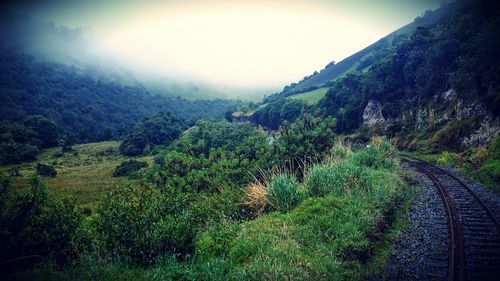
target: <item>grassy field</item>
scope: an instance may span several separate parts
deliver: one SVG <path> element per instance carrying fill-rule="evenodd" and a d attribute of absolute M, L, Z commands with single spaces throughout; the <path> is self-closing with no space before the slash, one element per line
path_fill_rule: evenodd
<path fill-rule="evenodd" d="M 309 105 L 313 105 L 318 103 L 326 94 L 328 90 L 328 88 L 324 87 L 326 88 L 321 88 L 307 92 L 294 95 L 293 95 L 288 98 L 293 99 L 302 100 L 304 101 Z"/>
<path fill-rule="evenodd" d="M 35 167 L 37 163 L 51 164 L 56 168 L 57 176 L 53 178 L 45 177 L 44 180 L 51 193 L 59 197 L 65 197 L 69 196 L 74 197 L 78 205 L 85 208 L 93 208 L 100 196 L 110 190 L 114 184 L 119 184 L 124 182 L 125 178 L 117 178 L 112 176 L 114 169 L 123 161 L 130 158 L 120 155 L 118 150 L 119 142 L 101 142 L 76 145 L 73 147 L 73 151 L 65 153 L 60 158 L 54 155 L 62 149 L 60 148 L 54 148 L 48 149 L 42 152 L 35 161 L 15 165 L 1 166 L 0 171 L 7 173 L 11 168 L 16 167 L 19 169 L 21 176 L 17 177 L 11 177 L 13 186 L 14 196 L 22 194 L 28 185 L 26 177 L 35 172 Z M 135 158 L 152 163 L 153 160 L 151 156 Z"/>

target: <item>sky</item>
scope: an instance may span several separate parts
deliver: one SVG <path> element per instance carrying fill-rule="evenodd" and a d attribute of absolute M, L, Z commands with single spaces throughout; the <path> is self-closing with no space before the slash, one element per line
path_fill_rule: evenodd
<path fill-rule="evenodd" d="M 339 61 L 360 50 L 407 23 L 427 10 L 438 8 L 442 1 L 436 0 L 331 0 L 245 1 L 173 0 L 169 1 L 149 0 L 138 1 L 120 0 L 82 0 L 78 1 L 68 0 L 23 1 L 18 7 L 37 19 L 71 27 L 86 27 L 98 51 L 132 68 L 158 73 L 174 74 L 217 83 L 242 86 L 281 87 L 321 69 L 331 61 Z"/>

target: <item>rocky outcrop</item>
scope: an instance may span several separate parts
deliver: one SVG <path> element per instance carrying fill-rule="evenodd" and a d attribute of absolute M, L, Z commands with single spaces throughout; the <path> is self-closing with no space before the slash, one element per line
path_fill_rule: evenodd
<path fill-rule="evenodd" d="M 373 100 L 369 100 L 369 101 L 363 112 L 363 125 L 365 125 L 369 127 L 374 127 L 379 128 L 385 125 L 386 124 L 386 120 L 383 115 L 382 112 L 382 106 L 379 101 Z"/>
<path fill-rule="evenodd" d="M 399 117 L 387 120 L 388 125 L 398 122 L 417 129 L 430 132 L 436 132 L 451 122 L 455 122 L 455 124 L 464 124 L 461 128 L 459 134 L 455 131 L 449 132 L 457 135 L 447 136 L 450 139 L 455 139 L 460 145 L 460 149 L 482 146 L 491 142 L 500 133 L 500 123 L 499 119 L 491 114 L 481 102 L 476 99 L 464 98 L 453 89 L 449 90 L 426 99 L 419 99 L 418 97 L 408 98 L 404 105 L 403 114 Z"/>
<path fill-rule="evenodd" d="M 486 145 L 490 143 L 495 137 L 499 135 L 500 129 L 500 124 L 499 120 L 493 120 L 488 116 L 482 120 L 480 124 L 480 127 L 475 130 L 467 137 L 462 140 L 462 145 L 465 147 L 476 147 Z"/>
<path fill-rule="evenodd" d="M 251 120 L 252 115 L 248 113 L 238 112 L 234 112 L 231 117 L 232 121 L 232 122 L 237 123 L 243 123 L 250 122 Z"/>

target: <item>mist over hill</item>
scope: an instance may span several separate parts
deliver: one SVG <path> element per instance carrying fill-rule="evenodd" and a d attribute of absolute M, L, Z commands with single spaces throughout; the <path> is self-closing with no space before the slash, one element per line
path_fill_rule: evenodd
<path fill-rule="evenodd" d="M 40 62 L 57 63 L 72 66 L 98 79 L 103 79 L 126 86 L 132 86 L 140 84 L 153 94 L 165 95 L 193 100 L 198 99 L 231 99 L 258 100 L 276 89 L 264 87 L 243 87 L 209 82 L 199 78 L 179 74 L 170 70 L 161 71 L 149 69 L 130 62 L 129 58 L 116 56 L 103 48 L 97 38 L 92 35 L 92 29 L 88 27 L 71 28 L 52 22 L 42 22 L 27 15 L 12 13 L 0 18 L 0 45 L 5 49 L 30 55 Z"/>

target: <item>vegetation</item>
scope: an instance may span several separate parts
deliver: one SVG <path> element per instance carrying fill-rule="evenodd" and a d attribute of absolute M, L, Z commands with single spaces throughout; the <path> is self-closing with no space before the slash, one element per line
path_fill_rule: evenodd
<path fill-rule="evenodd" d="M 118 165 L 113 173 L 114 178 L 115 177 L 126 176 L 130 176 L 141 169 L 147 167 L 148 163 L 144 161 L 138 161 L 134 159 L 130 159 L 130 160 L 123 161 L 119 166 Z"/>
<path fill-rule="evenodd" d="M 318 103 L 326 94 L 328 90 L 327 86 L 326 88 L 321 88 L 306 92 L 293 95 L 292 95 L 287 98 L 292 99 L 294 99 L 301 100 L 305 102 L 309 105 L 314 105 Z"/>
<path fill-rule="evenodd" d="M 147 118 L 134 125 L 122 142 L 120 146 L 120 152 L 125 155 L 132 156 L 142 155 L 147 150 L 159 145 L 164 145 L 166 146 L 179 137 L 179 136 L 187 127 L 184 122 L 175 118 L 169 113 L 159 113 L 151 117 Z"/>
<path fill-rule="evenodd" d="M 112 175 L 117 166 L 122 162 L 131 159 L 120 154 L 118 149 L 119 147 L 119 142 L 102 142 L 98 143 L 94 143 L 74 145 L 71 152 L 67 152 L 59 157 L 55 156 L 61 152 L 61 148 L 52 148 L 42 151 L 39 155 L 37 161 L 28 162 L 16 165 L 9 165 L 0 167 L 0 172 L 10 176 L 11 187 L 7 197 L 13 200 L 13 197 L 22 195 L 27 191 L 30 185 L 26 178 L 30 175 L 36 172 L 36 167 L 37 163 L 47 163 L 53 166 L 57 172 L 57 177 L 48 177 L 42 178 L 55 199 L 61 200 L 68 197 L 74 197 L 76 205 L 85 209 L 94 209 L 98 203 L 100 197 L 112 190 L 114 185 L 124 185 L 124 179 L 120 177 L 113 177 Z M 145 161 L 150 164 L 154 161 L 150 155 L 133 158 L 139 161 Z M 137 180 L 132 180 L 133 185 L 136 185 Z"/>
<path fill-rule="evenodd" d="M 17 163 L 33 160 L 41 149 L 55 146 L 68 135 L 76 143 L 83 143 L 119 139 L 127 132 L 126 128 L 146 117 L 159 112 L 171 112 L 174 117 L 193 123 L 200 118 L 222 119 L 226 110 L 238 102 L 226 100 L 205 100 L 189 101 L 178 97 L 164 96 L 153 96 L 141 86 L 125 86 L 106 78 L 96 79 L 92 70 L 79 70 L 72 66 L 61 64 L 40 62 L 29 56 L 19 54 L 11 50 L 1 49 L 0 62 L 0 164 Z"/>
<path fill-rule="evenodd" d="M 193 102 L 169 97 L 153 97 L 140 86 L 124 86 L 65 65 L 35 62 L 32 58 L 7 51 L 0 56 L 0 159 L 3 164 L 0 175 L 0 272 L 5 279 L 70 280 L 261 280 L 370 280 L 388 256 L 387 244 L 397 228 L 396 216 L 408 206 L 407 192 L 394 145 L 383 137 L 373 137 L 368 143 L 348 145 L 341 143 L 342 134 L 356 133 L 344 139 L 367 140 L 376 132 L 362 125 L 363 111 L 370 99 L 381 101 L 383 116 L 394 121 L 385 132 L 399 143 L 441 153 L 433 158 L 437 163 L 461 168 L 493 189 L 498 189 L 500 177 L 500 137 L 488 147 L 473 148 L 460 152 L 460 138 L 479 124 L 479 120 L 469 118 L 443 122 L 430 120 L 427 127 L 419 127 L 410 119 L 398 119 L 409 106 L 408 97 L 426 105 L 435 94 L 454 88 L 463 99 L 473 94 L 477 101 L 488 104 L 491 116 L 498 117 L 497 102 L 500 93 L 497 18 L 486 2 L 430 24 L 395 34 L 350 61 L 330 64 L 323 70 L 286 87 L 282 93 L 268 98 L 264 103 L 222 108 L 228 101 Z M 236 111 L 274 133 L 255 128 L 254 124 L 201 119 L 197 117 L 232 120 Z M 122 142 L 75 143 L 121 138 Z"/>
<path fill-rule="evenodd" d="M 274 130 L 279 128 L 280 124 L 284 121 L 292 122 L 299 117 L 302 112 L 304 112 L 306 104 L 304 102 L 297 100 L 286 100 L 286 99 L 279 102 L 269 104 L 253 113 L 252 118 L 252 122 L 263 125 L 263 126 Z"/>
<path fill-rule="evenodd" d="M 293 163 L 297 163 L 303 161 L 317 161 L 323 157 L 335 143 L 335 136 L 336 120 L 332 118 L 325 118 L 323 119 L 311 116 L 306 114 L 292 124 L 286 123 L 280 128 L 280 136 L 276 144 L 276 149 L 280 159 Z"/>
<path fill-rule="evenodd" d="M 390 146 L 386 141 L 376 139 L 371 154 L 362 150 L 348 153 L 343 158 L 333 155 L 320 164 L 312 164 L 301 183 L 291 171 L 270 169 L 263 198 L 264 210 L 258 211 L 247 204 L 253 184 L 244 192 L 230 181 L 217 180 L 221 184 L 219 189 L 202 188 L 203 182 L 197 182 L 199 188 L 193 189 L 171 184 L 153 175 L 170 166 L 158 159 L 152 167 L 148 168 L 150 175 L 143 186 L 118 185 L 100 201 L 95 213 L 85 215 L 74 203 L 54 199 L 37 177 L 32 178 L 31 187 L 20 202 L 26 202 L 11 210 L 15 215 L 2 217 L 2 239 L 20 237 L 10 244 L 1 243 L 6 247 L 15 247 L 16 251 L 1 251 L 10 255 L 2 260 L 30 254 L 63 266 L 61 271 L 39 267 L 12 275 L 18 278 L 33 276 L 39 278 L 82 279 L 130 278 L 149 279 L 155 271 L 161 278 L 194 280 L 200 278 L 217 279 L 258 279 L 263 276 L 275 279 L 328 279 L 351 280 L 361 278 L 363 265 L 372 259 L 372 250 L 385 230 L 392 224 L 392 212 L 403 200 L 403 185 L 393 154 L 387 153 Z M 249 129 L 248 125 L 209 122 L 203 121 L 177 141 L 175 151 L 168 152 L 163 158 L 172 153 L 189 153 L 182 148 L 203 149 L 193 146 L 201 141 L 195 137 L 200 134 L 212 140 L 209 151 L 222 147 L 234 147 L 236 151 L 244 150 L 243 143 L 250 145 L 255 142 L 235 142 L 244 132 L 249 133 L 244 139 L 260 137 L 258 132 Z M 241 132 L 230 139 L 219 139 L 218 131 L 212 128 L 226 126 L 239 128 Z M 323 180 L 315 171 L 329 169 L 337 176 Z M 57 231 L 63 231 L 65 239 L 53 241 Z M 312 183 L 316 180 L 321 186 L 322 194 L 314 193 L 318 188 Z M 12 218 L 24 218 L 22 224 L 12 224 Z M 36 235 L 31 232 L 49 233 L 50 237 Z M 391 163 L 392 165 L 367 165 L 367 163 Z M 46 232 L 45 228 L 54 224 L 59 226 Z M 224 173 L 230 173 L 228 168 L 218 170 Z M 39 211 L 31 211 L 26 217 L 26 209 Z M 194 168 L 194 173 L 203 169 Z"/>
<path fill-rule="evenodd" d="M 51 165 L 46 164 L 38 163 L 36 167 L 37 174 L 41 176 L 55 177 L 57 174 L 57 172 L 53 166 Z"/>
<path fill-rule="evenodd" d="M 489 189 L 496 192 L 500 192 L 500 137 L 497 137 L 492 143 L 487 146 L 483 146 L 475 148 L 471 148 L 461 152 L 453 152 L 445 150 L 438 154 L 428 154 L 414 153 L 415 156 L 437 164 L 456 168 L 465 175 L 474 179 L 485 185 Z"/>
<path fill-rule="evenodd" d="M 363 113 L 370 100 L 380 102 L 382 115 L 388 123 L 376 133 L 398 138 L 398 145 L 410 149 L 419 149 L 423 146 L 430 152 L 436 153 L 444 149 L 461 150 L 467 149 L 461 143 L 462 139 L 480 127 L 481 116 L 488 115 L 498 119 L 500 83 L 496 61 L 500 62 L 500 54 L 496 51 L 500 37 L 494 26 L 498 24 L 497 7 L 492 3 L 487 1 L 452 3 L 432 12 L 427 13 L 413 23 L 391 34 L 367 48 L 337 64 L 329 64 L 324 70 L 287 87 L 281 92 L 266 99 L 266 110 L 261 110 L 261 114 L 254 114 L 253 122 L 274 129 L 285 120 L 282 112 L 287 100 L 298 98 L 308 100 L 309 106 L 305 112 L 334 117 L 337 121 L 336 132 L 342 134 L 352 134 L 363 130 Z M 457 104 L 457 99 L 470 103 L 483 105 L 487 110 L 476 114 L 461 112 L 459 108 L 452 110 Z M 314 96 L 322 89 L 327 89 L 327 93 L 318 103 L 313 105 Z M 427 112 L 423 118 L 417 114 L 417 110 Z M 445 92 L 454 94 L 448 101 Z"/>

